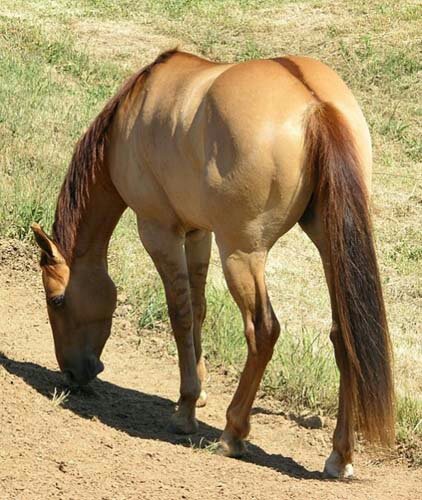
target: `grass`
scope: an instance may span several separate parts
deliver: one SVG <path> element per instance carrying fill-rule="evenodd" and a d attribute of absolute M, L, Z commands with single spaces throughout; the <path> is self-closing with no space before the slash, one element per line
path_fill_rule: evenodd
<path fill-rule="evenodd" d="M 69 396 L 70 392 L 68 391 L 58 391 L 56 387 L 55 387 L 53 392 L 51 396 L 52 396 L 51 401 L 52 406 L 55 408 L 61 407 L 67 400 Z"/>
<path fill-rule="evenodd" d="M 159 51 L 176 45 L 217 60 L 243 60 L 298 52 L 322 59 L 338 71 L 356 95 L 370 124 L 374 149 L 374 220 L 390 325 L 394 346 L 398 401 L 398 438 L 404 454 L 415 463 L 421 463 L 420 444 L 422 437 L 422 358 L 420 302 L 421 298 L 422 219 L 421 162 L 421 52 L 419 44 L 421 9 L 417 1 L 309 0 L 304 1 L 248 0 L 120 0 L 56 0 L 4 0 L 0 9 L 0 103 L 0 144 L 0 236 L 28 240 L 30 222 L 36 221 L 48 228 L 52 221 L 57 193 L 77 138 L 128 74 L 153 59 Z M 318 253 L 296 227 L 275 246 L 266 269 L 271 298 L 283 328 L 274 357 L 265 375 L 262 390 L 284 400 L 290 408 L 336 413 L 338 377 L 328 337 L 330 310 Z M 111 271 L 119 287 L 127 317 L 137 324 L 141 335 L 146 330 L 169 329 L 163 292 L 150 260 L 139 245 L 134 218 L 128 213 L 123 216 L 111 244 Z M 209 362 L 239 373 L 246 352 L 239 314 L 223 283 L 219 262 L 214 251 L 208 290 L 208 313 L 204 329 L 204 344 Z"/>

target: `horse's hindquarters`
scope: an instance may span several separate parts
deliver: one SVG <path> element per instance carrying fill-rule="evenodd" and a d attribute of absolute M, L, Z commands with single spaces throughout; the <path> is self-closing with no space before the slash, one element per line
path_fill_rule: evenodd
<path fill-rule="evenodd" d="M 308 109 L 312 102 L 312 97 L 306 93 L 292 89 L 286 93 L 286 83 L 277 66 L 267 60 L 243 66 L 236 66 L 220 76 L 211 89 L 207 101 L 208 116 L 205 151 L 206 161 L 202 197 L 206 205 L 213 229 L 220 238 L 234 245 L 241 245 L 245 250 L 260 247 L 268 248 L 297 222 L 303 213 L 311 196 L 312 184 L 310 177 L 303 167 L 303 123 Z M 250 72 L 258 72 L 260 76 L 251 77 Z"/>

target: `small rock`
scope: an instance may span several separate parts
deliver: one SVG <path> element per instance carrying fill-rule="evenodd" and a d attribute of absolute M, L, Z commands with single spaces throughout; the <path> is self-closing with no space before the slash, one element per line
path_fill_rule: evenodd
<path fill-rule="evenodd" d="M 299 417 L 299 424 L 304 427 L 310 429 L 320 429 L 324 427 L 324 420 L 321 416 L 317 415 L 313 415 L 309 416 Z"/>

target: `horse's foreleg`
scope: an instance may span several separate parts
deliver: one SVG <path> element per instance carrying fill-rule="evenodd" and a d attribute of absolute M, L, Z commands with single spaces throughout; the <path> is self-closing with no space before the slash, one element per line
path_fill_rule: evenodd
<path fill-rule="evenodd" d="M 201 345 L 201 332 L 206 313 L 205 287 L 211 251 L 211 233 L 200 231 L 196 231 L 187 235 L 186 240 L 185 247 L 189 276 L 193 314 L 193 333 L 198 375 L 201 385 L 201 391 L 200 396 L 196 404 L 198 408 L 206 405 L 207 395 L 203 388 L 207 373 Z"/>
<path fill-rule="evenodd" d="M 177 409 L 171 420 L 171 429 L 179 433 L 189 434 L 195 432 L 198 426 L 195 417 L 195 406 L 200 394 L 200 383 L 197 372 L 193 333 L 193 317 L 189 279 L 184 244 L 184 237 L 169 229 L 147 221 L 138 221 L 140 237 L 146 249 L 152 258 L 161 277 L 164 285 L 169 315 L 177 346 L 179 360 L 180 378 L 180 397 Z"/>
<path fill-rule="evenodd" d="M 244 450 L 243 439 L 248 435 L 250 428 L 250 412 L 258 388 L 267 364 L 272 356 L 274 346 L 279 334 L 280 328 L 269 301 L 264 278 L 264 268 L 266 256 L 266 252 L 260 252 L 248 254 L 241 252 L 235 252 L 228 256 L 224 254 L 224 250 L 220 247 L 225 275 L 229 288 L 242 313 L 248 349 L 247 359 L 237 390 L 227 411 L 227 423 L 220 440 L 220 452 L 227 456 L 240 456 Z"/>

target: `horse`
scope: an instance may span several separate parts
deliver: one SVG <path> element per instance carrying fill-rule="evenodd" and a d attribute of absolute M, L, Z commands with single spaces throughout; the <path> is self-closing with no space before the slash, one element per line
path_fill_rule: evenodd
<path fill-rule="evenodd" d="M 235 458 L 245 453 L 244 441 L 250 430 L 250 413 L 256 392 L 281 330 L 269 298 L 264 277 L 267 254 L 276 241 L 298 223 L 319 250 L 329 292 L 332 314 L 331 338 L 340 375 L 338 413 L 331 452 L 325 463 L 324 473 L 333 478 L 352 476 L 355 429 L 369 442 L 387 446 L 394 442 L 394 398 L 391 347 L 373 237 L 369 201 L 372 161 L 370 133 L 362 112 L 349 88 L 330 67 L 308 57 L 291 56 L 234 63 L 216 63 L 179 50 L 170 50 L 133 75 L 109 101 L 78 142 L 58 198 L 51 238 L 35 223 L 32 228 L 41 251 L 41 271 L 58 364 L 69 385 L 85 385 L 104 369 L 100 356 L 111 330 L 112 317 L 116 304 L 116 289 L 107 271 L 108 243 L 115 227 L 127 206 L 135 212 L 140 240 L 153 261 L 162 280 L 179 359 L 180 398 L 169 425 L 174 432 L 189 434 L 198 431 L 195 408 L 205 404 L 207 396 L 203 387 L 206 371 L 201 345 L 201 329 L 206 312 L 205 285 L 210 257 L 211 237 L 214 233 L 227 285 L 241 313 L 248 352 L 239 384 L 226 413 L 226 425 L 219 442 L 219 453 Z"/>

